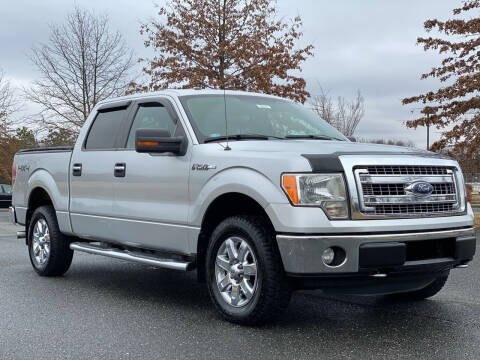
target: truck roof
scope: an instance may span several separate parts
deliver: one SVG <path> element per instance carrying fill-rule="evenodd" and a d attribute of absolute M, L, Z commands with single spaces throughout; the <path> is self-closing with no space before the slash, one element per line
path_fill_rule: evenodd
<path fill-rule="evenodd" d="M 137 93 L 130 95 L 118 97 L 101 101 L 97 105 L 109 104 L 117 102 L 124 101 L 139 99 L 157 96 L 162 95 L 168 95 L 173 97 L 201 95 L 223 95 L 225 91 L 218 89 L 166 89 L 160 91 L 141 93 Z M 281 98 L 276 96 L 265 94 L 252 92 L 232 90 L 226 90 L 225 93 L 227 95 L 243 95 L 258 96 L 276 98 L 280 99 Z"/>

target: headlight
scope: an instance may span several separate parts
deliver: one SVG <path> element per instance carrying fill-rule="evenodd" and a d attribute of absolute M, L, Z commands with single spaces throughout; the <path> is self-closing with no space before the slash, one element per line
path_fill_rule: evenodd
<path fill-rule="evenodd" d="M 282 187 L 293 205 L 298 206 L 314 206 L 321 207 L 330 219 L 348 219 L 348 204 L 345 186 L 344 179 L 342 174 L 282 174 Z"/>

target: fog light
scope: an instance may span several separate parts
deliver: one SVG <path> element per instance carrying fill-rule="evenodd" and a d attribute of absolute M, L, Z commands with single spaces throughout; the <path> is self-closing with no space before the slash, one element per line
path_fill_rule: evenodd
<path fill-rule="evenodd" d="M 324 264 L 331 267 L 335 267 L 343 265 L 346 261 L 346 253 L 344 249 L 338 246 L 333 246 L 324 250 L 322 254 L 322 260 Z"/>
<path fill-rule="evenodd" d="M 327 265 L 331 265 L 333 262 L 335 257 L 335 253 L 333 249 L 332 248 L 329 248 L 325 249 L 322 255 L 322 258 L 323 262 Z"/>

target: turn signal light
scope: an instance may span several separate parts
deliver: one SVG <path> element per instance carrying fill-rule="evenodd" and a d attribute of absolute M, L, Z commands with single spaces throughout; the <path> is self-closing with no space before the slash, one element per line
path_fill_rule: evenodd
<path fill-rule="evenodd" d="M 158 142 L 154 141 L 138 141 L 137 144 L 139 146 L 158 146 L 159 144 Z"/>
<path fill-rule="evenodd" d="M 293 204 L 298 205 L 298 200 L 297 181 L 297 177 L 294 175 L 283 175 L 282 178 L 282 186 L 285 191 L 292 202 Z"/>
<path fill-rule="evenodd" d="M 331 219 L 347 219 L 349 215 L 347 195 L 343 174 L 339 173 L 303 173 L 293 174 L 282 174 L 281 186 L 293 206 L 305 206 L 322 208 L 326 215 Z"/>

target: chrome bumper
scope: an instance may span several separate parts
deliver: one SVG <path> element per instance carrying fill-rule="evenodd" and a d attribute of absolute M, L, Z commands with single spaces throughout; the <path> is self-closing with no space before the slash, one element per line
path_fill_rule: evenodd
<path fill-rule="evenodd" d="M 364 244 L 375 243 L 402 243 L 425 240 L 436 240 L 453 238 L 458 242 L 465 240 L 470 242 L 469 246 L 471 247 L 471 242 L 475 243 L 475 231 L 473 227 L 459 229 L 435 231 L 406 233 L 368 234 L 354 234 L 350 235 L 344 234 L 333 234 L 317 236 L 300 235 L 277 235 L 277 241 L 284 267 L 286 272 L 292 274 L 328 274 L 357 273 L 360 269 L 360 246 Z M 346 258 L 344 262 L 338 266 L 329 266 L 322 262 L 322 255 L 325 249 L 334 246 L 342 248 L 346 254 Z M 452 258 L 450 262 L 457 260 Z"/>
<path fill-rule="evenodd" d="M 15 208 L 11 206 L 10 206 L 8 210 L 9 212 L 9 221 L 15 225 L 17 224 L 16 217 Z"/>
<path fill-rule="evenodd" d="M 10 206 L 9 209 L 9 219 L 12 224 L 16 225 L 20 225 L 17 221 L 16 212 L 14 207 Z M 20 231 L 17 231 L 16 235 L 17 239 L 22 239 L 26 238 L 26 231 L 24 230 Z"/>

